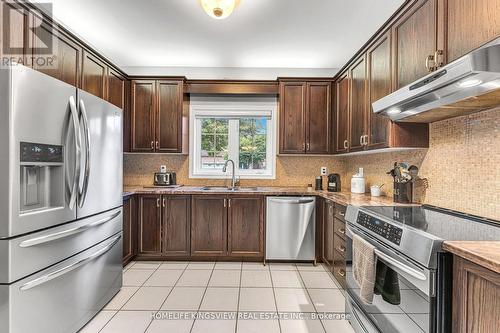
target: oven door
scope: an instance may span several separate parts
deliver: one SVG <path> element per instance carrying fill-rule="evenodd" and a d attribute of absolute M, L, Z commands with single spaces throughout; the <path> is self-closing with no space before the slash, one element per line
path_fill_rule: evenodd
<path fill-rule="evenodd" d="M 353 225 L 348 223 L 346 232 L 347 238 L 346 279 L 348 296 L 347 301 L 352 321 L 356 320 L 359 325 L 360 321 L 364 329 L 358 329 L 357 332 L 373 332 L 375 328 L 371 328 L 366 324 L 367 320 L 382 333 L 396 333 L 401 332 L 410 333 L 435 332 L 432 328 L 436 302 L 435 291 L 435 272 L 427 269 L 411 261 Z M 352 267 L 352 237 L 354 233 L 375 246 L 375 252 L 377 259 L 393 270 L 398 274 L 399 285 L 401 298 L 399 304 L 392 304 L 384 300 L 381 295 L 374 295 L 372 304 L 365 303 L 359 296 L 360 289 L 353 276 Z"/>

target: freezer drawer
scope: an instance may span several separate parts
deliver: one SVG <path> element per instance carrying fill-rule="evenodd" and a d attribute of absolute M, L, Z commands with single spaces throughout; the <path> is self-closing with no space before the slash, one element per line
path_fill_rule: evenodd
<path fill-rule="evenodd" d="M 61 333 L 76 332 L 84 325 L 120 290 L 122 283 L 122 265 L 121 260 L 122 244 L 121 232 L 95 246 L 50 268 L 10 285 L 0 285 L 0 332 L 19 333 L 33 332 L 42 333 Z"/>
<path fill-rule="evenodd" d="M 266 260 L 290 260 L 315 261 L 315 197 L 267 197 L 266 222 Z"/>
<path fill-rule="evenodd" d="M 122 230 L 122 207 L 110 211 L 84 219 L 21 237 L 7 240 L 0 240 L 0 283 L 11 283 L 50 266 L 84 250 L 108 238 Z"/>

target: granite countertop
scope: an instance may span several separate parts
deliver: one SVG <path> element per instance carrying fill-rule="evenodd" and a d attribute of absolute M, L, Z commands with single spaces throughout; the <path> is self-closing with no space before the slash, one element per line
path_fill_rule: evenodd
<path fill-rule="evenodd" d="M 443 249 L 467 260 L 500 274 L 500 241 L 444 241 Z"/>
<path fill-rule="evenodd" d="M 399 205 L 394 203 L 391 197 L 384 196 L 378 197 L 371 197 L 369 193 L 363 194 L 355 194 L 348 192 L 342 192 L 314 191 L 309 191 L 304 187 L 268 187 L 246 188 L 233 192 L 225 190 L 202 190 L 202 186 L 184 186 L 173 188 L 165 188 L 136 186 L 126 186 L 124 189 L 124 196 L 128 196 L 134 194 L 156 194 L 189 195 L 193 194 L 210 195 L 218 194 L 241 195 L 312 195 L 321 197 L 335 202 L 342 205 L 369 206 L 380 206 Z"/>

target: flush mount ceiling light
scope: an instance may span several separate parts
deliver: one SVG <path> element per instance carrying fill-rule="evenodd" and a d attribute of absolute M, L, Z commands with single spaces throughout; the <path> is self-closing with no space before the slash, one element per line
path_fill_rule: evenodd
<path fill-rule="evenodd" d="M 202 6 L 206 13 L 211 17 L 215 19 L 224 19 L 230 16 L 239 3 L 239 0 L 200 0 Z"/>
<path fill-rule="evenodd" d="M 387 114 L 392 115 L 398 114 L 401 113 L 401 109 L 396 108 L 392 108 L 388 110 L 387 113 Z"/>

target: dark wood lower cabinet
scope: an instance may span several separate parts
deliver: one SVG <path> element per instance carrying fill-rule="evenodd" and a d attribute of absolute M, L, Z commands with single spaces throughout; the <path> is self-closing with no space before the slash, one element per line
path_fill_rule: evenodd
<path fill-rule="evenodd" d="M 500 325 L 500 274 L 478 265 L 462 258 L 455 256 L 454 259 L 453 282 L 453 327 L 452 331 L 455 333 L 482 332 L 498 332 Z"/>
<path fill-rule="evenodd" d="M 228 256 L 251 257 L 264 257 L 264 219 L 263 198 L 258 196 L 249 196 L 245 197 L 228 197 Z"/>
<path fill-rule="evenodd" d="M 322 245 L 322 261 L 330 267 L 330 269 L 332 268 L 334 259 L 333 256 L 334 252 L 334 203 L 330 201 L 326 201 L 324 207 L 324 212 L 323 225 L 322 232 L 323 230 Z"/>
<path fill-rule="evenodd" d="M 161 208 L 161 195 L 141 195 L 139 198 L 139 222 L 138 245 L 138 255 L 161 256 L 162 248 L 162 239 L 161 235 L 162 231 Z"/>
<path fill-rule="evenodd" d="M 190 196 L 163 196 L 162 200 L 163 212 L 162 210 L 163 222 L 163 254 L 166 256 L 189 256 L 190 254 L 191 225 L 190 220 Z"/>
<path fill-rule="evenodd" d="M 198 196 L 192 196 L 191 215 L 192 213 L 191 226 L 191 256 L 225 256 L 227 249 L 227 198 L 224 196 L 211 196 L 202 195 Z"/>
<path fill-rule="evenodd" d="M 136 255 L 137 247 L 137 212 L 135 198 L 131 196 L 124 198 L 123 205 L 123 265 L 125 266 Z"/>

